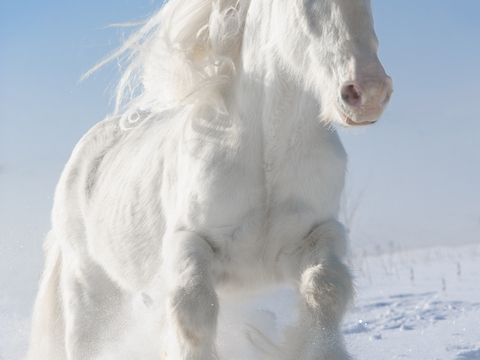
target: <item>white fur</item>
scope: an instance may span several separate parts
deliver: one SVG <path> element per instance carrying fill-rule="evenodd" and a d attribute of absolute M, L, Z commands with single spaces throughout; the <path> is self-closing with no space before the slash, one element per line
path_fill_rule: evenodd
<path fill-rule="evenodd" d="M 171 0 L 112 57 L 124 55 L 129 61 L 119 86 L 117 114 L 94 126 L 77 145 L 57 187 L 47 251 L 47 262 L 35 308 L 29 360 L 96 359 L 101 355 L 103 344 L 121 339 L 132 297 L 138 292 L 148 293 L 155 303 L 163 302 L 167 317 L 158 325 L 166 331 L 158 340 L 159 356 L 177 360 L 204 360 L 216 358 L 215 339 L 219 295 L 270 288 L 286 283 L 297 289 L 299 322 L 285 332 L 285 339 L 276 353 L 282 359 L 320 360 L 349 359 L 341 333 L 341 320 L 354 295 L 349 271 L 341 261 L 345 251 L 345 231 L 337 219 L 346 166 L 346 155 L 335 131 L 328 123 L 337 122 L 344 126 L 377 120 L 387 103 L 392 86 L 377 57 L 377 45 L 369 0 Z M 342 99 L 342 89 L 350 83 L 363 92 L 361 107 L 352 107 Z"/>

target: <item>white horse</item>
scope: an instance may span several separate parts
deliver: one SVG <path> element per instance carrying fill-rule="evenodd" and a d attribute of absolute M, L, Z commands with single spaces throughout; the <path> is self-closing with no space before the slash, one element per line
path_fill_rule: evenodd
<path fill-rule="evenodd" d="M 62 175 L 56 191 L 51 229 L 46 242 L 46 265 L 35 306 L 29 360 L 79 360 L 98 359 L 104 343 L 119 336 L 123 316 L 133 295 L 143 292 L 165 308 L 164 333 L 158 340 L 159 358 L 178 360 L 215 360 L 215 336 L 220 295 L 244 290 L 272 288 L 284 283 L 293 287 L 298 295 L 298 323 L 287 330 L 276 354 L 281 360 L 349 360 L 341 331 L 341 321 L 354 293 L 349 269 L 341 262 L 345 249 L 346 233 L 337 220 L 346 167 L 346 154 L 331 123 L 338 123 L 347 128 L 376 122 L 384 110 L 392 94 L 392 83 L 377 57 L 378 41 L 374 31 L 370 0 L 171 0 L 105 62 L 124 54 L 128 64 L 119 85 L 117 116 L 111 116 L 91 129 L 76 147 Z"/>

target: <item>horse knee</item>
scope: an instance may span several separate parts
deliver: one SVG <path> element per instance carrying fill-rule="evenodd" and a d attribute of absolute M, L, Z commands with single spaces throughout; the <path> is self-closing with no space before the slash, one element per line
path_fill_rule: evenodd
<path fill-rule="evenodd" d="M 348 269 L 342 262 L 335 257 L 333 257 L 317 265 L 309 268 L 302 274 L 300 291 L 305 303 L 306 307 L 315 312 L 319 313 L 321 320 L 333 323 L 339 323 L 344 315 L 349 304 L 353 302 L 354 292 L 354 288 L 352 278 Z"/>
<path fill-rule="evenodd" d="M 210 267 L 209 265 L 213 256 L 213 251 L 210 245 L 204 239 L 193 233 L 184 231 L 173 234 L 164 241 L 163 250 L 165 262 L 164 267 L 168 288 L 174 288 L 180 286 L 192 286 L 193 283 L 200 282 L 211 281 Z"/>
<path fill-rule="evenodd" d="M 333 253 L 327 254 L 323 253 L 320 260 L 315 264 L 306 267 L 300 276 L 298 310 L 298 324 L 286 330 L 283 347 L 286 353 L 280 357 L 286 360 L 296 358 L 310 360 L 316 359 L 321 360 L 350 360 L 341 331 L 341 322 L 349 303 L 353 300 L 354 289 L 351 276 L 346 266 Z"/>

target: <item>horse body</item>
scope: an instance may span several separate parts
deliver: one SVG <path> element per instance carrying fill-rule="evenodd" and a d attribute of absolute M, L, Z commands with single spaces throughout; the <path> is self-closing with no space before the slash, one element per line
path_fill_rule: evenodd
<path fill-rule="evenodd" d="M 348 359 L 340 329 L 342 317 L 353 296 L 353 288 L 348 270 L 341 261 L 345 251 L 345 232 L 336 219 L 345 178 L 346 154 L 336 133 L 328 123 L 337 121 L 347 126 L 374 122 L 385 108 L 391 93 L 391 84 L 376 56 L 377 41 L 367 0 L 299 2 L 253 0 L 233 2 L 230 7 L 221 2 L 198 0 L 193 12 L 183 9 L 191 4 L 182 0 L 171 0 L 162 11 L 172 18 L 188 15 L 202 19 L 217 10 L 223 13 L 224 42 L 215 43 L 214 16 L 210 15 L 208 42 L 221 60 L 231 53 L 242 53 L 234 58 L 235 72 L 229 77 L 228 63 L 217 60 L 213 74 L 228 80 L 215 88 L 209 99 L 221 94 L 222 106 L 200 101 L 143 113 L 137 125 L 122 131 L 122 117 L 109 118 L 96 126 L 77 145 L 58 185 L 52 217 L 52 230 L 47 241 L 47 264 L 36 303 L 29 359 L 97 359 L 101 354 L 103 343 L 118 338 L 133 293 L 146 292 L 156 301 L 165 303 L 164 336 L 159 341 L 163 356 L 172 359 L 215 359 L 215 330 L 219 307 L 217 294 L 268 288 L 287 283 L 296 289 L 299 297 L 298 325 L 287 331 L 279 356 L 283 359 Z M 188 56 L 206 61 L 201 48 L 195 45 Z M 241 33 L 241 52 L 237 38 L 231 45 L 227 40 L 235 34 L 231 26 Z M 181 28 L 169 36 L 183 37 Z M 205 91 L 211 90 L 207 81 Z"/>
<path fill-rule="evenodd" d="M 336 217 L 340 194 L 343 186 L 346 156 L 335 132 L 319 123 L 303 126 L 302 133 L 287 126 L 282 129 L 281 146 L 275 146 L 275 158 L 265 164 L 262 123 L 245 126 L 243 135 L 249 142 L 234 138 L 242 132 L 229 120 L 228 129 L 212 128 L 212 119 L 205 123 L 206 129 L 184 114 L 176 114 L 183 119 L 153 120 L 129 132 L 118 131 L 118 119 L 108 119 L 94 129 L 80 142 L 60 182 L 69 185 L 58 189 L 55 210 L 60 210 L 62 214 L 53 213 L 54 229 L 83 229 L 81 234 L 60 233 L 61 238 L 77 239 L 75 246 L 100 264 L 129 291 L 146 291 L 162 267 L 162 240 L 168 232 L 191 231 L 206 239 L 215 251 L 216 278 L 222 279 L 231 278 L 233 283 L 224 284 L 238 289 L 237 281 L 251 288 L 260 279 L 259 287 L 288 279 L 281 271 L 283 267 L 275 265 L 281 253 L 294 250 L 314 226 Z M 72 199 L 79 199 L 72 209 Z M 256 135 L 258 142 L 250 143 Z M 218 141 L 227 142 L 223 147 Z M 64 213 L 69 207 L 72 213 Z"/>

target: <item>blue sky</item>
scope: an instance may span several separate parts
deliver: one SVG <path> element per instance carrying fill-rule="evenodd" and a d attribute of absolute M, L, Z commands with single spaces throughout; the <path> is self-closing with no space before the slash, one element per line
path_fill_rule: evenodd
<path fill-rule="evenodd" d="M 453 244 L 480 240 L 480 111 L 479 107 L 480 61 L 480 1 L 473 0 L 373 0 L 377 34 L 381 42 L 380 57 L 387 71 L 394 79 L 395 92 L 388 111 L 379 123 L 358 133 L 340 131 L 350 158 L 348 196 L 353 201 L 364 191 L 352 231 L 353 246 L 366 247 L 370 251 L 385 250 L 391 247 L 423 246 L 438 243 Z M 117 75 L 115 65 L 108 66 L 78 85 L 80 75 L 121 43 L 123 29 L 105 28 L 108 24 L 140 20 L 160 5 L 160 1 L 139 0 L 131 1 L 96 0 L 74 1 L 6 1 L 0 13 L 0 269 L 7 271 L 0 284 L 0 295 L 8 279 L 8 272 L 24 265 L 27 258 L 32 273 L 37 273 L 42 262 L 40 249 L 43 235 L 49 228 L 48 222 L 54 188 L 62 168 L 75 144 L 86 131 L 112 109 L 108 87 Z"/>

